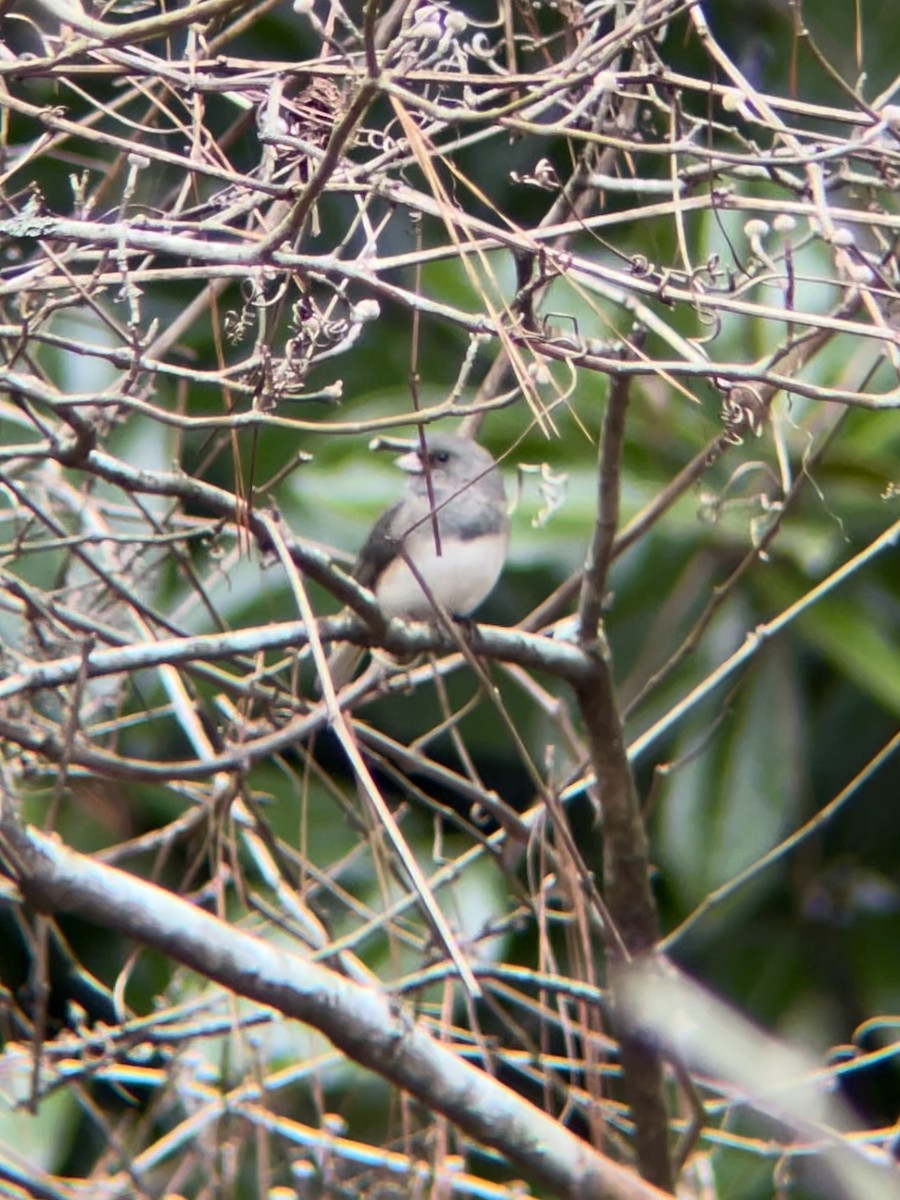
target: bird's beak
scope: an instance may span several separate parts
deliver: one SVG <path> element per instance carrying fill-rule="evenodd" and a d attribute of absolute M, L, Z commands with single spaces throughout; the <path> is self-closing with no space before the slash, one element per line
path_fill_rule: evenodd
<path fill-rule="evenodd" d="M 404 471 L 411 474 L 422 474 L 423 468 L 420 456 L 418 450 L 413 450 L 395 459 L 395 465 Z"/>

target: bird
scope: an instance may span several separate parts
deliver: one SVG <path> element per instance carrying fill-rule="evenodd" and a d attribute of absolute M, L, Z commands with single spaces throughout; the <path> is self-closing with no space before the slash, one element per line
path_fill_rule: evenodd
<path fill-rule="evenodd" d="M 426 432 L 420 445 L 399 457 L 395 463 L 408 475 L 404 496 L 378 518 L 363 544 L 351 573 L 356 581 L 372 591 L 384 614 L 393 618 L 427 621 L 436 619 L 434 600 L 454 617 L 468 617 L 492 591 L 505 565 L 509 534 L 509 520 L 503 479 L 493 456 L 478 443 L 457 434 Z M 336 690 L 351 679 L 364 651 L 347 643 L 336 646 L 329 658 L 329 670 Z"/>

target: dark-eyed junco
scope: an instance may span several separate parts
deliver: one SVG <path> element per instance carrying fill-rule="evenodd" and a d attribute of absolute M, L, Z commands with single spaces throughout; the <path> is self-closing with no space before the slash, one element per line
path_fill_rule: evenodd
<path fill-rule="evenodd" d="M 427 463 L 423 461 L 423 451 L 419 447 L 397 459 L 397 465 L 409 474 L 404 497 L 377 520 L 363 546 L 352 572 L 357 581 L 372 591 L 387 616 L 429 621 L 435 617 L 433 599 L 453 616 L 468 616 L 487 596 L 496 583 L 505 562 L 509 530 L 506 499 L 502 477 L 491 454 L 475 442 L 457 435 L 426 432 Z M 351 678 L 362 652 L 352 645 L 342 645 L 334 651 L 328 661 L 335 686 L 340 688 Z"/>

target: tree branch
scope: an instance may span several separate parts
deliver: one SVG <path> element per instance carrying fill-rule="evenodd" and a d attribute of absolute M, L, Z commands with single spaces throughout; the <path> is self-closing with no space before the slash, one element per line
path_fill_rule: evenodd
<path fill-rule="evenodd" d="M 316 963 L 273 946 L 218 919 L 169 892 L 72 851 L 51 838 L 17 823 L 8 794 L 0 822 L 0 850 L 24 897 L 42 911 L 71 913 L 148 945 L 227 988 L 316 1028 L 352 1059 L 418 1098 L 472 1137 L 495 1148 L 537 1182 L 573 1200 L 664 1200 L 665 1194 L 598 1153 L 555 1120 L 429 1036 L 422 1025 L 384 993 L 357 984 Z"/>
<path fill-rule="evenodd" d="M 648 841 L 627 750 L 612 673 L 611 655 L 601 626 L 603 594 L 618 522 L 621 458 L 630 380 L 626 375 L 612 377 L 600 453 L 596 524 L 584 571 L 579 618 L 579 644 L 594 665 L 589 677 L 575 685 L 601 804 L 603 829 L 603 885 L 605 901 L 625 954 L 629 959 L 651 951 L 659 938 L 656 909 L 649 882 L 650 872 Z M 654 1047 L 624 1022 L 616 1022 L 626 1095 L 634 1118 L 638 1162 L 643 1176 L 671 1191 L 673 1180 L 668 1139 L 668 1113 L 662 1060 Z M 610 941 L 610 983 L 615 1004 L 618 973 L 624 964 Z"/>

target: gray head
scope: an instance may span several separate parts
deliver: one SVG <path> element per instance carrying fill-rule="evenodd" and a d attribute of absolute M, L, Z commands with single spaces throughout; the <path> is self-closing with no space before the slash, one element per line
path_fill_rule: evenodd
<path fill-rule="evenodd" d="M 477 481 L 482 499 L 487 502 L 503 500 L 505 496 L 502 478 L 493 458 L 486 449 L 470 439 L 453 434 L 426 432 L 428 470 L 435 493 L 443 498 L 458 494 L 464 494 L 468 487 Z M 410 495 L 427 496 L 427 487 L 421 449 L 417 448 L 397 459 L 397 465 L 410 474 L 407 489 Z"/>

